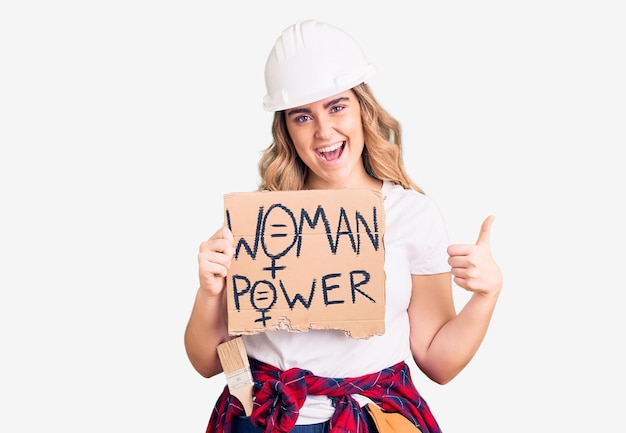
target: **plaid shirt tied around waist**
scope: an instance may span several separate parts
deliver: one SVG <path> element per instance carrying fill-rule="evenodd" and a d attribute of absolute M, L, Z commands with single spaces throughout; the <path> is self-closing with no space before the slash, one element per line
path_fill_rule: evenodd
<path fill-rule="evenodd" d="M 378 372 L 354 378 L 328 378 L 315 376 L 311 372 L 297 368 L 282 371 L 270 365 L 251 359 L 250 364 L 254 382 L 254 399 L 253 411 L 250 417 L 252 423 L 267 433 L 288 433 L 295 425 L 298 415 L 307 395 L 325 395 L 331 399 L 335 408 L 330 424 L 331 428 L 330 433 L 367 433 L 367 425 L 360 406 L 351 394 L 358 394 L 368 397 L 384 411 L 401 413 L 424 433 L 442 433 L 428 406 L 413 384 L 408 365 L 402 362 Z M 206 433 L 230 433 L 232 418 L 245 415 L 244 410 L 238 399 L 230 395 L 226 385 L 216 403 L 210 418 Z"/>

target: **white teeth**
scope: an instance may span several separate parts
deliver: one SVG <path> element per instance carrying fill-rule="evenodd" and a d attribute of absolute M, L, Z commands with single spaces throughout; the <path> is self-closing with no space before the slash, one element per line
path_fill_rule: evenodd
<path fill-rule="evenodd" d="M 321 153 L 331 152 L 340 148 L 343 144 L 343 142 L 319 149 L 318 152 Z"/>

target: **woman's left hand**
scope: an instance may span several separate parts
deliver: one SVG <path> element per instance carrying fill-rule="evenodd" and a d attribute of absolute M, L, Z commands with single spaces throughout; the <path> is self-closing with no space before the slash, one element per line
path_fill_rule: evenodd
<path fill-rule="evenodd" d="M 502 286 L 502 274 L 492 255 L 490 244 L 490 235 L 491 225 L 495 217 L 490 215 L 483 223 L 476 244 L 454 244 L 449 246 L 447 250 L 449 257 L 448 262 L 450 265 L 455 284 L 469 291 L 486 295 L 498 295 Z"/>

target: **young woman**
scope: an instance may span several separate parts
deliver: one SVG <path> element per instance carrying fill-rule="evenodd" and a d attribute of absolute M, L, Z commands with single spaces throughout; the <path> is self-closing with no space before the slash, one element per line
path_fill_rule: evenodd
<path fill-rule="evenodd" d="M 492 215 L 483 222 L 476 245 L 450 245 L 441 215 L 435 203 L 408 177 L 403 164 L 400 123 L 379 105 L 367 83 L 376 70 L 367 61 L 358 43 L 344 31 L 317 20 L 299 22 L 285 29 L 268 56 L 265 72 L 267 91 L 264 103 L 266 109 L 274 112 L 273 140 L 258 164 L 262 180 L 259 190 L 288 190 L 370 188 L 382 191 L 386 225 L 384 234 L 386 289 L 385 334 L 364 339 L 351 339 L 341 330 L 311 330 L 307 332 L 272 331 L 243 336 L 255 383 L 255 401 L 252 417 L 245 417 L 240 404 L 224 389 L 211 416 L 206 432 L 364 432 L 376 431 L 366 406 L 400 414 L 423 433 L 440 431 L 437 422 L 412 382 L 406 359 L 411 359 L 432 380 L 442 385 L 453 379 L 473 357 L 485 336 L 502 284 L 502 275 L 492 256 L 489 243 Z M 191 363 L 202 376 L 211 377 L 223 371 L 215 347 L 229 339 L 225 287 L 234 248 L 233 234 L 224 226 L 200 246 L 198 257 L 200 284 L 185 334 L 185 345 Z M 453 302 L 452 281 L 474 294 L 457 314 Z"/>

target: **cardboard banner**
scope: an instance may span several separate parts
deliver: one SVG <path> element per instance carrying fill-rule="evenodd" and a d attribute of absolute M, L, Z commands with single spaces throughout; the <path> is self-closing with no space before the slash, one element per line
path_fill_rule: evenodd
<path fill-rule="evenodd" d="M 380 191 L 365 189 L 346 190 L 315 190 L 229 193 L 224 196 L 225 220 L 235 239 L 236 249 L 227 279 L 228 317 L 230 335 L 251 334 L 280 329 L 302 332 L 311 329 L 330 329 L 343 330 L 351 338 L 364 338 L 384 334 L 385 292 L 384 251 L 384 210 Z"/>

